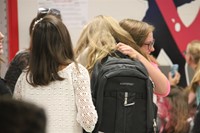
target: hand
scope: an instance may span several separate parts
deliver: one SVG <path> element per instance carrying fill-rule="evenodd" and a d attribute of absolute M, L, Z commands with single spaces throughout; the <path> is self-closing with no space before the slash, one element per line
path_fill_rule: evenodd
<path fill-rule="evenodd" d="M 175 74 L 173 78 L 171 72 L 168 73 L 168 77 L 170 84 L 170 85 L 174 86 L 178 84 L 180 80 L 180 73 L 179 72 L 175 72 Z"/>
<path fill-rule="evenodd" d="M 138 59 L 139 53 L 134 49 L 128 45 L 125 44 L 120 42 L 120 43 L 117 44 L 117 50 L 124 54 L 129 56 L 130 57 L 134 59 Z"/>

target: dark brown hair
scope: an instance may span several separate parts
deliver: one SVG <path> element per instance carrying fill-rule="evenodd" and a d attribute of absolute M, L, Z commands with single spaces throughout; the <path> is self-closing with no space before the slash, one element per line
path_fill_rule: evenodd
<path fill-rule="evenodd" d="M 52 15 L 48 15 L 44 17 L 44 18 L 37 21 L 33 28 L 33 32 L 31 36 L 30 52 L 30 56 L 29 69 L 28 67 L 29 80 L 27 77 L 27 80 L 30 84 L 34 86 L 41 85 L 47 85 L 52 81 L 59 80 L 63 80 L 63 78 L 58 75 L 59 67 L 62 66 L 66 66 L 72 62 L 75 62 L 71 39 L 70 35 L 66 27 L 61 20 Z"/>
<path fill-rule="evenodd" d="M 189 117 L 189 112 L 188 100 L 186 92 L 181 89 L 177 86 L 171 86 L 171 90 L 170 93 L 167 98 L 170 106 L 169 113 L 170 117 L 165 127 L 165 133 L 188 133 L 189 129 L 190 126 L 188 121 L 187 120 Z"/>
<path fill-rule="evenodd" d="M 43 109 L 33 104 L 32 104 L 25 102 L 19 101 L 9 98 L 2 98 L 1 96 L 0 101 L 0 132 L 3 133 L 45 133 L 46 127 L 46 115 Z"/>
<path fill-rule="evenodd" d="M 57 9 L 51 8 L 38 8 L 38 12 L 36 17 L 32 20 L 30 25 L 29 28 L 29 35 L 31 35 L 33 28 L 34 25 L 36 21 L 40 19 L 41 18 L 45 17 L 47 15 L 52 15 L 56 17 L 61 20 L 62 20 L 61 14 L 59 10 Z M 42 9 L 44 10 L 40 10 L 41 9 Z M 45 10 L 46 9 L 46 12 Z"/>

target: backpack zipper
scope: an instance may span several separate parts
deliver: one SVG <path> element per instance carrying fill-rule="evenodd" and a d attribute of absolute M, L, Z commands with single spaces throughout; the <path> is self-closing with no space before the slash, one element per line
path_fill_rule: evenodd
<path fill-rule="evenodd" d="M 157 124 L 155 119 L 153 119 L 153 123 L 154 133 L 156 133 L 157 129 Z"/>
<path fill-rule="evenodd" d="M 135 102 L 129 103 L 128 105 L 128 92 L 125 92 L 124 101 L 124 106 L 131 106 L 135 104 Z"/>

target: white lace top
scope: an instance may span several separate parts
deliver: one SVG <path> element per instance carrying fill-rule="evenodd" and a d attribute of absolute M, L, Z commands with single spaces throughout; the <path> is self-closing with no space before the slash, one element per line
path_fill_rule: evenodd
<path fill-rule="evenodd" d="M 59 71 L 59 75 L 65 79 L 62 81 L 55 81 L 51 83 L 47 86 L 42 86 L 34 87 L 29 84 L 26 80 L 26 73 L 24 72 L 21 74 L 16 84 L 14 92 L 14 98 L 19 99 L 30 102 L 35 103 L 35 104 L 44 108 L 46 112 L 48 121 L 47 122 L 47 133 L 82 133 L 82 127 L 88 132 L 92 131 L 97 121 L 97 113 L 93 104 L 91 96 L 90 83 L 90 78 L 87 70 L 83 66 L 79 64 L 79 73 L 74 63 L 73 63 L 64 68 L 63 70 Z"/>

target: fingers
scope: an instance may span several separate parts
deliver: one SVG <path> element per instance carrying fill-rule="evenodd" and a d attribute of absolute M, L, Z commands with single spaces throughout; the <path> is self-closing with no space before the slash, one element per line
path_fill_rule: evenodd
<path fill-rule="evenodd" d="M 176 79 L 179 80 L 180 80 L 181 75 L 179 74 L 181 73 L 177 72 L 175 74 Z"/>
<path fill-rule="evenodd" d="M 132 48 L 128 45 L 122 43 L 118 43 L 117 46 L 118 51 L 119 50 L 126 51 L 132 51 L 133 48 Z"/>
<path fill-rule="evenodd" d="M 117 47 L 127 45 L 125 44 L 121 42 L 120 41 L 117 45 Z"/>
<path fill-rule="evenodd" d="M 177 85 L 180 81 L 180 78 L 181 76 L 179 72 L 176 72 L 177 80 Z"/>
<path fill-rule="evenodd" d="M 139 53 L 131 47 L 130 46 L 123 43 L 118 43 L 117 46 L 117 50 L 118 50 L 122 53 L 129 56 L 130 57 L 135 59 L 138 58 L 140 57 L 138 57 Z"/>
<path fill-rule="evenodd" d="M 122 43 L 118 43 L 117 46 L 117 50 L 118 50 L 124 54 L 128 54 L 127 53 L 129 50 L 130 49 L 129 46 Z"/>
<path fill-rule="evenodd" d="M 181 76 L 179 72 L 176 72 L 174 77 L 173 78 L 171 72 L 168 73 L 168 78 L 171 85 L 177 85 L 179 83 L 180 79 Z"/>

